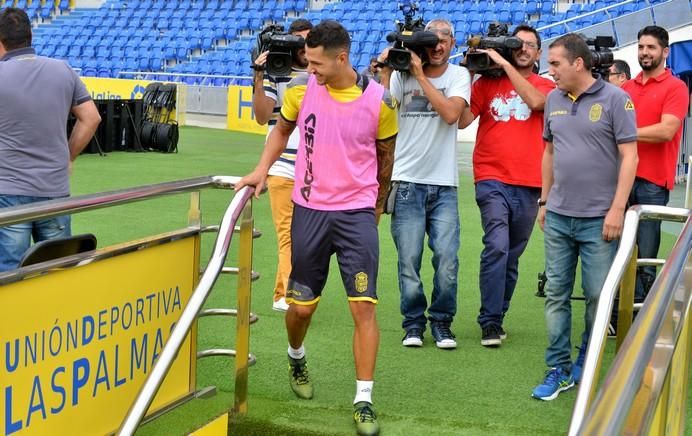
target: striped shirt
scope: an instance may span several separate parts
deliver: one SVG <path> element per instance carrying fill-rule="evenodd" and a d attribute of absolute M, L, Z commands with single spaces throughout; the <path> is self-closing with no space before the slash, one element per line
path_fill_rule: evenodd
<path fill-rule="evenodd" d="M 264 94 L 275 101 L 275 104 L 270 118 L 268 122 L 269 128 L 268 135 L 276 124 L 279 118 L 285 92 L 290 81 L 296 76 L 305 71 L 294 68 L 289 76 L 275 77 L 266 74 L 263 83 Z M 296 128 L 290 137 L 285 149 L 279 158 L 272 166 L 269 171 L 269 175 L 284 177 L 294 179 L 296 154 L 299 142 L 299 132 Z"/>

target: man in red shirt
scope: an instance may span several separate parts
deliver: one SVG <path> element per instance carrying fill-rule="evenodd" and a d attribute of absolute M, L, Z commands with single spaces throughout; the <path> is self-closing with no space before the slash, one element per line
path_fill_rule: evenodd
<path fill-rule="evenodd" d="M 484 75 L 473 84 L 470 108 L 463 113 L 459 123 L 460 129 L 468 126 L 476 117 L 480 117 L 473 159 L 476 200 L 480 210 L 484 233 L 483 242 L 485 247 L 481 255 L 479 284 L 481 296 L 481 305 L 478 321 L 482 331 L 481 342 L 483 346 L 499 346 L 506 335 L 502 324 L 518 279 L 518 261 L 525 248 L 531 234 L 536 217 L 541 189 L 541 164 L 544 146 L 543 139 L 543 108 L 546 96 L 555 86 L 552 81 L 541 77 L 534 72 L 534 65 L 540 57 L 541 40 L 536 30 L 530 26 L 519 25 L 512 34 L 523 41 L 522 47 L 513 51 L 511 62 L 493 50 L 483 51 L 504 71 L 500 77 Z"/>
<path fill-rule="evenodd" d="M 636 110 L 639 163 L 634 184 L 629 199 L 629 204 L 667 205 L 669 198 L 669 191 L 673 189 L 678 155 L 682 132 L 682 123 L 687 114 L 689 105 L 689 91 L 684 82 L 673 76 L 670 69 L 666 68 L 666 59 L 669 53 L 669 38 L 666 30 L 658 26 L 646 26 L 638 32 L 638 61 L 643 71 L 637 76 L 623 85 L 623 89 L 630 94 Z M 639 225 L 637 240 L 639 258 L 657 258 L 660 241 L 660 221 L 641 221 Z M 656 267 L 640 267 L 638 274 L 635 301 L 643 301 L 656 276 Z"/>

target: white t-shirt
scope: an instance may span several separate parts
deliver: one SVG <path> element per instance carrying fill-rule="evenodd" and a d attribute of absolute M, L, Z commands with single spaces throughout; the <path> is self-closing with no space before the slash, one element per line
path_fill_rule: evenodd
<path fill-rule="evenodd" d="M 397 102 L 399 111 L 399 131 L 396 141 L 395 159 L 392 180 L 443 186 L 458 186 L 457 145 L 457 123 L 450 125 L 445 122 L 433 108 L 418 82 L 411 74 L 394 71 L 390 81 L 390 93 Z M 444 74 L 436 78 L 428 78 L 432 85 L 447 97 L 460 97 L 468 103 L 470 99 L 470 74 L 466 68 L 450 64 Z"/>

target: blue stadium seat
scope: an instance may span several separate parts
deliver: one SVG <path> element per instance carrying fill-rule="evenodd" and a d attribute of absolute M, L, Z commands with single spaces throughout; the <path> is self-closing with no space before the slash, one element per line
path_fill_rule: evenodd
<path fill-rule="evenodd" d="M 51 18 L 53 8 L 52 8 L 50 4 L 46 4 L 48 5 L 43 6 L 40 11 L 40 17 L 43 19 L 47 19 Z"/>
<path fill-rule="evenodd" d="M 581 28 L 590 26 L 594 24 L 593 17 L 594 16 L 586 16 L 588 17 L 583 17 L 576 20 L 577 26 Z"/>
<path fill-rule="evenodd" d="M 623 15 L 631 13 L 635 11 L 637 6 L 633 3 L 629 3 L 624 5 L 623 5 L 616 8 L 614 9 L 616 10 L 618 15 Z"/>
<path fill-rule="evenodd" d="M 487 26 L 488 23 L 492 22 L 497 20 L 497 16 L 496 16 L 494 11 L 490 10 L 488 10 L 482 14 L 482 18 L 481 21 Z"/>
<path fill-rule="evenodd" d="M 232 40 L 236 38 L 238 34 L 238 29 L 232 26 L 225 29 L 225 38 L 228 40 Z"/>
<path fill-rule="evenodd" d="M 70 47 L 69 48 L 68 55 L 71 56 L 79 56 L 81 55 L 82 47 L 80 46 L 74 45 Z"/>
<path fill-rule="evenodd" d="M 555 8 L 555 6 L 553 2 L 548 0 L 543 0 L 541 3 L 541 8 L 540 10 L 541 14 L 552 14 Z"/>
<path fill-rule="evenodd" d="M 469 33 L 470 33 L 474 35 L 477 35 L 482 33 L 484 29 L 482 24 L 481 21 L 472 21 L 470 22 Z"/>
<path fill-rule="evenodd" d="M 150 69 L 150 58 L 146 57 L 140 57 L 138 61 L 138 70 L 143 71 L 149 71 Z"/>
<path fill-rule="evenodd" d="M 213 47 L 214 43 L 214 37 L 213 33 L 209 32 L 205 33 L 202 37 L 201 48 L 205 50 L 209 50 Z"/>
<path fill-rule="evenodd" d="M 176 57 L 178 61 L 185 60 L 187 59 L 188 55 L 188 51 L 187 47 L 178 47 L 176 53 Z"/>
<path fill-rule="evenodd" d="M 518 11 L 519 12 L 514 12 L 512 15 L 512 21 L 511 19 L 512 24 L 521 24 L 526 22 L 527 21 L 526 14 L 522 12 Z"/>
<path fill-rule="evenodd" d="M 75 68 L 79 68 L 79 69 L 83 68 L 84 64 L 79 58 L 73 58 L 75 59 L 70 59 L 68 63 L 70 67 Z"/>
<path fill-rule="evenodd" d="M 487 0 L 479 0 L 477 4 L 478 5 L 478 9 L 482 11 L 485 11 L 489 9 L 489 4 Z"/>
<path fill-rule="evenodd" d="M 106 46 L 100 46 L 96 52 L 96 57 L 99 57 L 108 58 L 112 55 L 112 51 L 110 47 Z M 87 56 L 89 55 L 85 52 L 84 51 L 83 56 Z"/>
<path fill-rule="evenodd" d="M 523 2 L 517 1 L 512 1 L 510 4 L 510 12 L 513 13 L 520 12 L 524 13 L 526 8 L 525 4 Z"/>

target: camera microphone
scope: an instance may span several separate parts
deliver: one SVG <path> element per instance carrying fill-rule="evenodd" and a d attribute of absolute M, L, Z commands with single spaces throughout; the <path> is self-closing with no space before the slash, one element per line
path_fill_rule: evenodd
<path fill-rule="evenodd" d="M 481 37 L 479 36 L 474 36 L 470 38 L 469 38 L 467 42 L 468 47 L 477 47 L 480 45 L 481 41 Z"/>

